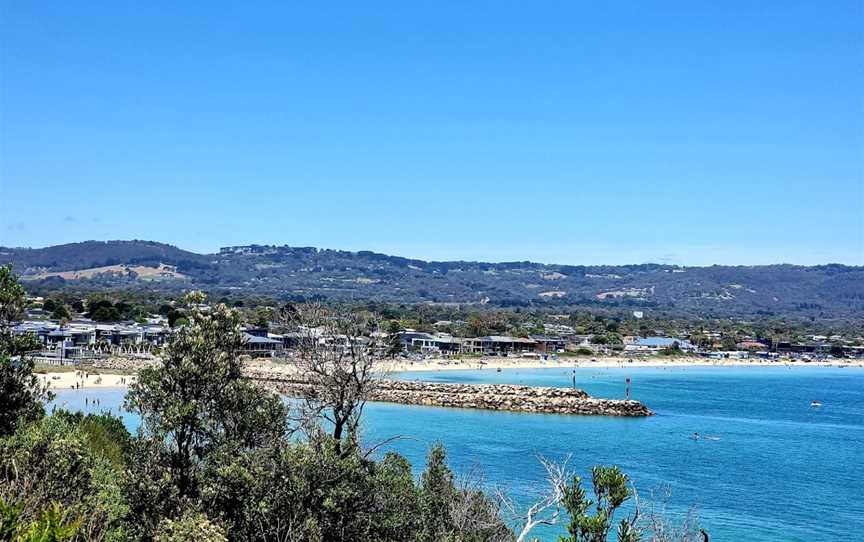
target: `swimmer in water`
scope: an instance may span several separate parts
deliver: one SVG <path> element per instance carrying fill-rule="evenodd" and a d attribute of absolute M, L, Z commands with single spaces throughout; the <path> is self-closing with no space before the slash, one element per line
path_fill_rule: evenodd
<path fill-rule="evenodd" d="M 699 440 L 700 438 L 700 436 L 698 432 L 694 432 L 693 436 L 692 437 L 693 440 Z"/>

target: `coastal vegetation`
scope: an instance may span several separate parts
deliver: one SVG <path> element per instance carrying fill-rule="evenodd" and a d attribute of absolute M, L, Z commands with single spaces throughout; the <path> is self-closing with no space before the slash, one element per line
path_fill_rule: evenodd
<path fill-rule="evenodd" d="M 126 408 L 140 416 L 142 428 L 132 436 L 119 419 L 109 414 L 45 413 L 44 404 L 52 396 L 33 375 L 26 349 L 11 332 L 10 325 L 24 307 L 24 292 L 8 268 L 0 268 L 0 383 L 3 393 L 0 457 L 0 529 L 4 539 L 18 542 L 79 541 L 336 541 L 498 542 L 527 539 L 534 525 L 554 523 L 566 517 L 567 542 L 602 542 L 608 539 L 617 509 L 633 496 L 629 480 L 615 467 L 596 467 L 592 474 L 594 501 L 581 489 L 581 480 L 560 467 L 551 494 L 539 508 L 552 513 L 542 518 L 505 513 L 516 508 L 475 480 L 460 480 L 447 465 L 446 450 L 439 445 L 430 449 L 425 468 L 417 480 L 406 458 L 392 452 L 376 459 L 377 446 L 362 442 L 357 427 L 372 382 L 367 359 L 361 351 L 345 356 L 310 345 L 305 362 L 318 378 L 319 388 L 297 408 L 242 377 L 240 314 L 223 303 L 204 308 L 202 294 L 192 293 L 184 300 L 188 323 L 180 327 L 163 353 L 161 365 L 141 370 L 127 397 Z M 635 514 L 618 522 L 618 539 L 633 542 L 644 538 Z M 369 326 L 366 320 L 325 312 L 311 315 L 339 326 Z"/>

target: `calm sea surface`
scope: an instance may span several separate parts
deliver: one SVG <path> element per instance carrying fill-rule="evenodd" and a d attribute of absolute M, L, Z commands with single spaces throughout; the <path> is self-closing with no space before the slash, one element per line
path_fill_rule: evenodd
<path fill-rule="evenodd" d="M 646 403 L 657 415 L 643 419 L 525 414 L 370 403 L 365 414 L 364 440 L 368 445 L 400 434 L 406 437 L 389 447 L 407 456 L 419 472 L 429 445 L 438 440 L 446 445 L 451 466 L 459 473 L 482 466 L 486 481 L 504 487 L 520 502 L 528 502 L 542 487 L 543 472 L 534 454 L 559 459 L 571 454 L 570 464 L 585 477 L 593 464 L 617 464 L 634 479 L 644 503 L 652 489 L 666 485 L 671 492 L 668 512 L 682 515 L 695 504 L 703 525 L 716 541 L 864 541 L 864 368 L 842 369 L 807 367 L 690 368 L 576 369 L 577 386 L 598 397 L 623 398 L 625 378 L 631 377 L 633 397 Z M 572 385 L 573 369 L 495 370 L 404 373 L 400 378 L 465 383 L 505 383 L 564 387 Z M 55 402 L 70 409 L 119 411 L 123 390 L 60 391 Z M 558 530 L 536 531 L 541 540 L 554 540 Z M 139 422 L 133 415 L 123 414 L 127 425 L 134 430 Z M 717 439 L 693 441 L 690 437 L 695 431 Z M 100 406 L 85 406 L 85 398 L 100 400 Z M 813 399 L 824 403 L 818 410 L 809 406 Z"/>

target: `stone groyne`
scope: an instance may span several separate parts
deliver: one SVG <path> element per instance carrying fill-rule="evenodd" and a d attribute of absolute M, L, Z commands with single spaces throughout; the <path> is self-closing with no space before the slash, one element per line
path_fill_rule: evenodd
<path fill-rule="evenodd" d="M 376 401 L 415 405 L 436 406 L 536 413 L 638 417 L 651 416 L 652 412 L 641 402 L 632 400 L 614 400 L 593 398 L 580 389 L 491 384 L 478 385 L 468 384 L 433 383 L 418 381 L 378 380 L 370 399 Z M 289 396 L 299 396 L 309 390 L 310 384 L 304 380 L 282 374 L 254 370 L 246 372 L 246 376 Z"/>
<path fill-rule="evenodd" d="M 113 371 L 132 372 L 136 372 L 142 368 L 156 366 L 161 362 L 156 358 L 138 358 L 114 356 L 105 358 L 85 361 L 79 364 L 79 368 L 83 370 L 89 369 L 100 370 L 107 372 Z"/>

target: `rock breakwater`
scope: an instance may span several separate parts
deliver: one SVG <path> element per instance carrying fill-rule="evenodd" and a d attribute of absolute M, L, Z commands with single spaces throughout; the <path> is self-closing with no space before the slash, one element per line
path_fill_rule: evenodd
<path fill-rule="evenodd" d="M 540 413 L 637 417 L 649 416 L 653 413 L 641 402 L 632 400 L 614 400 L 593 398 L 581 389 L 492 384 L 486 385 L 435 383 L 418 381 L 378 380 L 370 400 L 403 404 Z M 302 379 L 282 374 L 275 374 L 265 371 L 247 371 L 246 376 L 289 396 L 299 396 L 310 390 L 310 384 Z"/>

